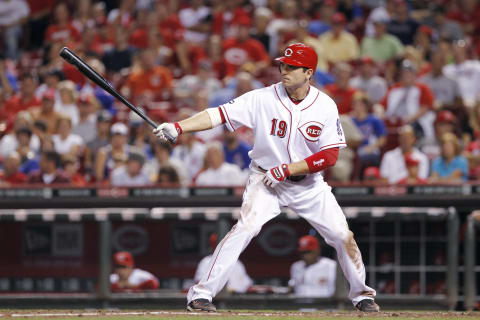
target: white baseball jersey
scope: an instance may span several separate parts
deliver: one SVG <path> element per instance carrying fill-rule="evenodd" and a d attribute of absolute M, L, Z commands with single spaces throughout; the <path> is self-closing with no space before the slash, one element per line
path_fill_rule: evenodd
<path fill-rule="evenodd" d="M 226 285 L 228 290 L 239 293 L 245 293 L 249 287 L 253 285 L 253 281 L 248 275 L 246 271 L 245 267 L 241 261 L 237 260 L 233 271 L 230 276 Z M 209 267 L 212 255 L 208 255 L 201 260 L 198 265 L 195 274 L 194 281 L 198 283 L 201 280 L 202 276 L 210 271 Z"/>
<path fill-rule="evenodd" d="M 254 130 L 255 142 L 253 148 L 249 153 L 250 158 L 258 165 L 266 170 L 284 163 L 290 163 L 302 160 L 322 150 L 335 147 L 341 148 L 346 147 L 345 139 L 339 118 L 337 107 L 333 100 L 315 87 L 311 86 L 308 95 L 297 105 L 293 104 L 281 82 L 268 87 L 251 91 L 221 106 L 223 112 L 226 119 L 227 128 L 232 131 L 240 127 L 245 126 Z"/>
<path fill-rule="evenodd" d="M 139 286 L 148 281 L 152 281 L 158 284 L 158 280 L 154 275 L 147 271 L 135 268 L 136 269 L 133 269 L 128 279 L 128 283 L 134 286 Z M 119 275 L 117 274 L 111 274 L 110 277 L 110 283 L 113 284 L 117 283 L 119 280 Z"/>
<path fill-rule="evenodd" d="M 336 273 L 337 263 L 332 259 L 320 257 L 317 262 L 307 267 L 305 261 L 301 260 L 296 262 L 292 265 L 290 270 L 291 278 L 289 281 L 289 286 L 293 287 L 295 295 L 301 297 L 331 297 L 335 292 Z"/>

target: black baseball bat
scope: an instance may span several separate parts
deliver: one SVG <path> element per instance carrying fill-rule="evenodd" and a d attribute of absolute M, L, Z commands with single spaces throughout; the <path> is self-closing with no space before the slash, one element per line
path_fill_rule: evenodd
<path fill-rule="evenodd" d="M 68 48 L 64 46 L 61 50 L 59 54 L 63 59 L 75 67 L 83 74 L 88 78 L 106 91 L 119 100 L 129 108 L 143 119 L 154 128 L 157 128 L 157 124 L 145 114 L 131 103 L 124 97 L 100 75 L 92 68 L 79 57 Z M 174 143 L 175 139 L 169 135 L 164 131 L 165 136 L 170 142 Z"/>

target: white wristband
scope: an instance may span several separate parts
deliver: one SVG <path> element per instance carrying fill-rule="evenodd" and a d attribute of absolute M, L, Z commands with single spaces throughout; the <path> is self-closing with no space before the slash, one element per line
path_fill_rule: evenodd
<path fill-rule="evenodd" d="M 211 121 L 212 127 L 213 128 L 222 124 L 222 120 L 219 109 L 217 108 L 207 108 L 206 111 L 209 115 Z"/>

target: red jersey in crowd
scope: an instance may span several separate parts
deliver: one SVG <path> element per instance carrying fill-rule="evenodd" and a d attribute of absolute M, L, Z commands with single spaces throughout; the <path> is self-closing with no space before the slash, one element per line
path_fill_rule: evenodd
<path fill-rule="evenodd" d="M 337 84 L 333 83 L 325 86 L 325 90 L 327 91 L 329 96 L 334 100 L 337 105 L 339 114 L 346 114 L 351 112 L 352 110 L 353 96 L 358 90 L 352 87 L 340 88 Z"/>
<path fill-rule="evenodd" d="M 262 43 L 255 39 L 249 39 L 245 41 L 241 42 L 234 38 L 224 40 L 223 45 L 223 57 L 225 62 L 226 72 L 226 76 L 234 76 L 239 68 L 245 63 L 249 61 L 258 62 L 264 61 L 268 63 L 270 60 L 270 58 L 264 47 Z"/>
<path fill-rule="evenodd" d="M 66 43 L 72 41 L 80 41 L 80 35 L 78 31 L 73 27 L 70 22 L 66 27 L 61 27 L 55 24 L 50 25 L 47 29 L 45 33 L 45 40 L 48 42 L 59 42 Z"/>
<path fill-rule="evenodd" d="M 7 117 L 15 116 L 18 112 L 25 110 L 27 110 L 33 107 L 41 106 L 41 102 L 34 96 L 32 99 L 26 100 L 19 94 L 18 94 L 11 97 L 7 100 L 5 101 L 3 106 L 2 108 Z"/>

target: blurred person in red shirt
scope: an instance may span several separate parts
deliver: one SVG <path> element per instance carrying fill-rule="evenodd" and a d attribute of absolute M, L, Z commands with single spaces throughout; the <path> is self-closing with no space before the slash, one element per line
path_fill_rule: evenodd
<path fill-rule="evenodd" d="M 159 282 L 157 278 L 149 272 L 135 267 L 134 258 L 130 252 L 122 251 L 114 254 L 113 259 L 114 265 L 113 269 L 114 271 L 110 276 L 111 290 L 114 292 L 135 292 L 147 290 L 154 290 L 159 288 Z"/>
<path fill-rule="evenodd" d="M 63 2 L 59 2 L 55 7 L 53 11 L 54 19 L 54 23 L 50 25 L 47 29 L 45 33 L 45 40 L 47 43 L 60 42 L 63 46 L 72 41 L 76 42 L 80 40 L 80 34 L 77 29 L 73 26 L 70 19 L 69 10 L 67 4 Z"/>
<path fill-rule="evenodd" d="M 480 133 L 475 134 L 475 140 L 471 141 L 466 147 L 463 154 L 467 159 L 469 163 L 469 174 L 472 179 L 476 180 L 480 180 Z"/>
<path fill-rule="evenodd" d="M 3 170 L 0 175 L 0 185 L 6 185 L 8 186 L 27 183 L 27 176 L 23 173 L 19 171 L 21 163 L 21 158 L 18 152 L 11 152 L 3 161 Z"/>
<path fill-rule="evenodd" d="M 434 136 L 433 124 L 434 120 L 434 114 L 428 112 L 433 108 L 434 96 L 430 88 L 426 85 L 417 81 L 417 69 L 411 60 L 405 60 L 401 62 L 400 81 L 389 90 L 385 96 L 382 102 L 385 108 L 385 122 L 388 128 L 396 128 L 404 124 L 412 124 L 417 128 L 421 128 L 424 138 L 429 139 Z M 395 136 L 390 135 L 390 143 L 387 142 L 387 146 L 396 145 Z"/>
<path fill-rule="evenodd" d="M 146 49 L 140 53 L 140 68 L 137 70 L 132 72 L 127 80 L 126 87 L 127 91 L 134 101 L 142 95 L 151 95 L 154 100 L 160 100 L 165 93 L 170 93 L 172 86 L 172 74 L 165 66 L 156 65 L 155 60 L 155 52 L 151 49 Z"/>
<path fill-rule="evenodd" d="M 54 151 L 43 151 L 41 155 L 39 166 L 40 166 L 40 170 L 35 171 L 29 174 L 28 179 L 28 183 L 47 184 L 47 185 L 54 184 L 66 184 L 70 183 L 70 179 L 60 170 L 61 160 L 60 155 Z"/>
<path fill-rule="evenodd" d="M 249 18 L 249 13 L 241 6 L 243 1 L 239 0 L 230 0 L 224 2 L 223 6 L 213 15 L 212 28 L 212 33 L 220 35 L 223 38 L 230 38 L 235 36 L 235 26 L 240 20 L 245 18 L 245 17 Z"/>
<path fill-rule="evenodd" d="M 67 154 L 62 156 L 62 167 L 65 174 L 71 181 L 71 185 L 78 187 L 83 187 L 87 186 L 87 182 L 84 177 L 79 171 L 80 167 L 79 158 L 71 154 Z"/>
<path fill-rule="evenodd" d="M 353 97 L 357 90 L 349 86 L 349 82 L 351 77 L 352 68 L 349 64 L 341 62 L 336 64 L 334 70 L 334 74 L 336 78 L 334 83 L 326 85 L 324 88 L 328 95 L 334 100 L 337 105 L 338 109 L 340 115 L 349 113 L 352 111 L 353 101 Z"/>
<path fill-rule="evenodd" d="M 419 168 L 420 160 L 416 159 L 410 155 L 406 155 L 405 158 L 405 164 L 407 168 L 408 174 L 408 176 L 398 181 L 398 184 L 426 184 L 427 180 L 420 177 L 419 176 Z"/>
<path fill-rule="evenodd" d="M 5 102 L 2 107 L 5 111 L 5 115 L 9 117 L 13 117 L 20 111 L 27 110 L 33 107 L 37 107 L 41 104 L 40 100 L 36 98 L 35 93 L 37 86 L 37 79 L 31 74 L 23 74 L 21 77 L 20 92 L 14 95 L 7 100 Z"/>
<path fill-rule="evenodd" d="M 362 176 L 363 177 L 362 181 L 367 183 L 370 184 L 382 184 L 386 182 L 381 176 L 379 168 L 374 166 L 372 166 L 364 169 Z"/>
<path fill-rule="evenodd" d="M 30 10 L 29 22 L 28 31 L 28 49 L 34 49 L 42 47 L 44 39 L 45 32 L 50 22 L 50 15 L 55 5 L 56 0 L 27 0 Z"/>
<path fill-rule="evenodd" d="M 251 23 L 251 19 L 247 16 L 243 16 L 234 22 L 237 28 L 235 37 L 223 41 L 223 56 L 226 63 L 226 76 L 230 77 L 234 76 L 239 68 L 243 65 L 249 62 L 254 63 L 254 70 L 257 75 L 270 64 L 270 58 L 261 42 L 250 37 L 249 30 Z"/>

